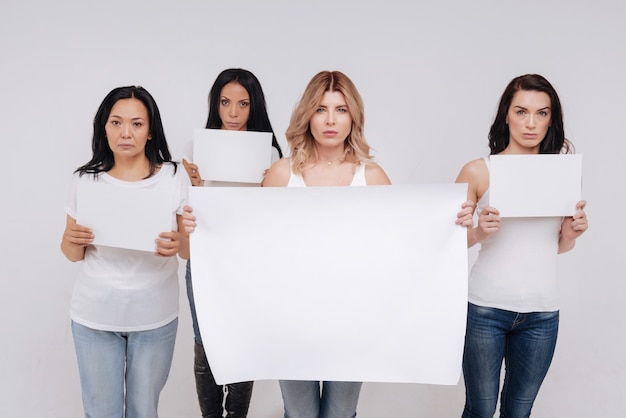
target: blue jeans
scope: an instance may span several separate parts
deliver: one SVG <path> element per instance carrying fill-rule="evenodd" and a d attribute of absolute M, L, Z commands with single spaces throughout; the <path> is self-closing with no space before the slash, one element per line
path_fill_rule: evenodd
<path fill-rule="evenodd" d="M 177 318 L 168 324 L 154 330 L 131 332 L 120 332 L 102 331 L 89 328 L 72 321 L 72 328 L 81 384 L 83 404 L 86 418 L 154 418 L 158 416 L 157 410 L 160 393 L 166 383 L 172 361 L 178 322 Z"/>
<path fill-rule="evenodd" d="M 362 383 L 358 382 L 348 382 L 326 381 L 322 382 L 322 390 L 320 395 L 320 381 L 306 381 L 280 380 L 279 382 L 284 402 L 285 418 L 355 418 L 357 405 Z"/>
<path fill-rule="evenodd" d="M 470 303 L 468 309 L 467 325 L 463 361 L 463 372 L 466 390 L 466 402 L 462 418 L 493 417 L 497 404 L 501 370 L 503 359 L 505 366 L 505 375 L 501 396 L 500 418 L 516 418 L 529 417 L 535 399 L 551 363 L 556 345 L 560 312 L 545 312 L 519 313 L 493 308 L 482 307 Z"/>
<path fill-rule="evenodd" d="M 186 265 L 186 271 L 185 276 L 187 295 L 190 307 L 191 315 L 192 319 L 192 323 L 194 334 L 194 340 L 196 344 L 202 345 L 202 341 L 199 329 L 197 317 L 193 292 L 192 279 L 191 273 L 190 260 L 187 260 Z"/>

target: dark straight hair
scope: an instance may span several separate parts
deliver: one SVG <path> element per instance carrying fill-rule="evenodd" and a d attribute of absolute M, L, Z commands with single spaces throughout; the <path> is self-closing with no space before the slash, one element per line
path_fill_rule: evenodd
<path fill-rule="evenodd" d="M 164 163 L 173 163 L 176 172 L 176 165 L 172 160 L 165 136 L 160 114 L 157 104 L 151 94 L 141 86 L 127 86 L 116 88 L 110 91 L 99 106 L 93 121 L 92 157 L 89 162 L 75 170 L 80 176 L 87 173 L 96 175 L 100 173 L 109 171 L 114 165 L 114 155 L 108 144 L 105 127 L 113 107 L 118 100 L 134 98 L 142 102 L 147 109 L 149 121 L 149 131 L 152 139 L 146 142 L 145 153 L 150 165 L 150 171 L 148 177 L 152 176 L 160 165 Z"/>
<path fill-rule="evenodd" d="M 557 92 L 547 79 L 538 74 L 527 74 L 515 78 L 507 85 L 500 99 L 496 116 L 489 132 L 489 144 L 492 155 L 501 152 L 508 146 L 510 138 L 509 128 L 506 122 L 506 117 L 512 102 L 514 96 L 519 90 L 530 91 L 537 91 L 546 93 L 550 97 L 551 117 L 551 122 L 545 137 L 540 144 L 539 154 L 557 154 L 562 152 L 567 153 L 573 151 L 573 147 L 570 141 L 565 138 L 562 107 Z"/>
<path fill-rule="evenodd" d="M 222 121 L 219 115 L 219 109 L 221 93 L 224 86 L 230 82 L 234 82 L 238 83 L 245 88 L 250 97 L 250 111 L 249 118 L 247 122 L 247 131 L 272 132 L 272 146 L 277 149 L 280 158 L 284 157 L 282 151 L 277 141 L 268 116 L 264 94 L 260 83 L 256 76 L 251 72 L 247 70 L 239 68 L 233 68 L 224 70 L 220 73 L 214 82 L 209 94 L 209 113 L 206 125 L 207 129 L 220 129 L 222 126 Z"/>

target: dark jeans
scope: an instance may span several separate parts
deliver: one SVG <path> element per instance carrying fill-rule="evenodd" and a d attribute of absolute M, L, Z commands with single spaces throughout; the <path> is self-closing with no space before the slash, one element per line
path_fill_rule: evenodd
<path fill-rule="evenodd" d="M 467 325 L 463 363 L 463 371 L 466 389 L 466 402 L 462 418 L 493 417 L 497 403 L 501 369 L 503 360 L 505 365 L 505 376 L 500 401 L 501 405 L 500 418 L 514 418 L 529 417 L 535 399 L 551 364 L 556 344 L 559 320 L 559 312 L 545 312 L 519 313 L 474 305 L 470 303 L 468 309 Z"/>

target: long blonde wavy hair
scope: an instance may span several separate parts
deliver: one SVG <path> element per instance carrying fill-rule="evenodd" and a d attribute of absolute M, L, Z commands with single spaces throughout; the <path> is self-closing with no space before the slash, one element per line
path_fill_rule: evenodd
<path fill-rule="evenodd" d="M 321 71 L 313 77 L 307 86 L 301 98 L 295 107 L 285 134 L 291 152 L 290 156 L 293 173 L 300 174 L 305 165 L 317 161 L 318 155 L 315 140 L 310 129 L 310 120 L 318 108 L 323 96 L 327 92 L 340 92 L 345 98 L 352 121 L 351 131 L 344 142 L 344 152 L 341 160 L 357 163 L 361 163 L 371 160 L 370 147 L 364 137 L 364 107 L 362 98 L 352 81 L 344 73 L 337 71 Z"/>

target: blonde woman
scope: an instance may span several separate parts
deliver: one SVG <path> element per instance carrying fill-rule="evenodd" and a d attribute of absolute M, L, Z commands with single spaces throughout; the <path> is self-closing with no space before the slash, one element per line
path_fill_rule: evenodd
<path fill-rule="evenodd" d="M 286 136 L 291 152 L 291 156 L 278 161 L 269 169 L 262 186 L 337 186 L 360 185 L 389 185 L 390 181 L 383 169 L 372 160 L 369 147 L 363 135 L 364 117 L 364 107 L 360 94 L 350 79 L 339 71 L 324 71 L 317 74 L 309 83 L 301 99 L 293 112 Z"/>
<path fill-rule="evenodd" d="M 286 135 L 291 152 L 290 158 L 285 158 L 274 163 L 267 173 L 262 185 L 284 187 L 389 185 L 390 181 L 383 169 L 372 160 L 369 147 L 363 135 L 364 117 L 364 107 L 360 94 L 350 79 L 339 71 L 323 71 L 313 77 L 293 113 Z M 285 418 L 351 418 L 356 416 L 356 410 L 362 382 L 312 381 L 297 381 L 281 380 L 280 385 L 284 402 Z"/>
<path fill-rule="evenodd" d="M 290 150 L 290 157 L 277 160 L 266 173 L 262 187 L 351 186 L 389 185 L 390 181 L 385 172 L 373 159 L 363 133 L 364 121 L 364 107 L 360 94 L 350 79 L 339 71 L 322 71 L 311 79 L 293 112 L 286 136 Z M 284 418 L 355 418 L 362 382 L 280 380 L 280 386 L 284 403 Z M 471 227 L 473 206 L 467 201 L 457 216 L 456 224 Z M 183 215 L 185 228 L 188 233 L 194 232 L 196 224 L 192 208 L 187 206 Z"/>

